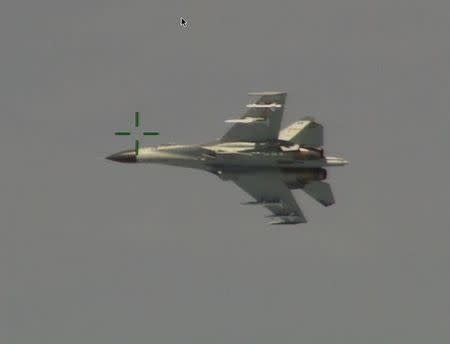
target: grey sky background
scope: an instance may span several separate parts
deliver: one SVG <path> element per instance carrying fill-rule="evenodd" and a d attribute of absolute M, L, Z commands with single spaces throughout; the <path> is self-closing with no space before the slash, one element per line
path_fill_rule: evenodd
<path fill-rule="evenodd" d="M 449 158 L 450 1 L 363 0 L 253 1 L 86 1 L 2 1 L 0 5 L 0 152 L 2 158 L 0 184 L 0 343 L 28 344 L 131 343 L 347 343 L 450 343 Z M 238 205 L 250 198 L 234 185 L 203 172 L 156 165 L 129 166 L 104 160 L 103 156 L 132 146 L 132 139 L 114 136 L 113 131 L 131 128 L 133 111 L 141 111 L 143 129 L 161 131 L 160 137 L 144 137 L 143 144 L 204 142 L 222 135 L 228 126 L 223 121 L 244 111 L 248 91 L 283 90 L 289 92 L 283 126 L 306 115 L 313 115 L 325 125 L 327 150 L 350 160 L 350 165 L 329 172 L 337 203 L 325 209 L 300 191 L 294 192 L 310 223 L 287 230 L 275 230 L 264 224 L 265 209 Z M 179 28 L 179 16 L 189 19 L 189 30 Z"/>

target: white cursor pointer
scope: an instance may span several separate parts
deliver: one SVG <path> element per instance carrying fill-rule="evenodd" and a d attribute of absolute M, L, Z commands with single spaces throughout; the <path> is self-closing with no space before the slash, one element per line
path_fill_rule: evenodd
<path fill-rule="evenodd" d="M 188 25 L 186 19 L 185 19 L 182 17 L 180 17 L 180 26 L 185 27 L 183 28 L 187 28 Z"/>

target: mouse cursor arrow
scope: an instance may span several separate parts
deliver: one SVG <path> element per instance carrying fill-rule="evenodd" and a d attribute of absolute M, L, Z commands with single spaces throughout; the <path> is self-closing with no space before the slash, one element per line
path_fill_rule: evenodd
<path fill-rule="evenodd" d="M 182 17 L 180 17 L 180 26 L 185 27 L 183 28 L 187 28 L 187 21 Z"/>

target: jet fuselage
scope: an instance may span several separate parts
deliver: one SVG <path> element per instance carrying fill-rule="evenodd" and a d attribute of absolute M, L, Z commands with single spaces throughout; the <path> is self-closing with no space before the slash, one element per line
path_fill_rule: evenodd
<path fill-rule="evenodd" d="M 133 150 L 123 151 L 112 155 L 107 158 L 114 161 L 129 163 L 155 163 L 207 170 L 214 173 L 222 170 L 238 168 L 243 169 L 255 167 L 260 168 L 284 168 L 295 169 L 316 168 L 346 165 L 347 161 L 343 158 L 331 156 L 324 156 L 323 151 L 310 147 L 286 147 L 281 144 L 241 142 L 228 142 L 199 145 L 164 145 L 156 147 L 146 147 L 139 150 L 138 154 Z"/>

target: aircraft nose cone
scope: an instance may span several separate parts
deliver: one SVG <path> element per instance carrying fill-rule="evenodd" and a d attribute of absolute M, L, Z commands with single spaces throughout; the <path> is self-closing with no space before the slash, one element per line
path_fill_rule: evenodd
<path fill-rule="evenodd" d="M 106 159 L 118 162 L 125 163 L 136 163 L 137 161 L 135 150 L 126 150 L 128 151 L 124 151 L 116 153 L 106 157 Z"/>

